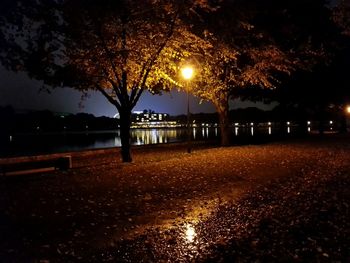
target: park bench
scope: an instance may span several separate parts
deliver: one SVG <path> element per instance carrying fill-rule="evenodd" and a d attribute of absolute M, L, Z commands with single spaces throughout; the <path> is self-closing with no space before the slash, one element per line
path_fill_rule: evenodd
<path fill-rule="evenodd" d="M 62 157 L 56 157 L 40 159 L 24 160 L 20 160 L 12 161 L 4 163 L 0 163 L 0 175 L 14 175 L 25 174 L 55 170 L 67 170 L 71 168 L 72 164 L 71 160 L 71 156 L 64 156 Z"/>

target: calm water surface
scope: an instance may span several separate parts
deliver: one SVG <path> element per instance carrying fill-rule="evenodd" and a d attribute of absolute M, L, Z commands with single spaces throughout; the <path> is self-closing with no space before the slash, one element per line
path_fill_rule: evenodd
<path fill-rule="evenodd" d="M 121 147 L 120 133 L 119 129 L 112 131 L 99 131 L 77 132 L 47 133 L 16 134 L 12 135 L 4 135 L 0 136 L 0 157 L 43 154 L 50 153 L 78 151 L 90 149 L 117 147 Z M 131 143 L 134 145 L 159 144 L 185 141 L 187 137 L 186 129 L 173 128 L 175 129 L 131 129 Z M 240 137 L 241 136 L 250 136 L 255 137 L 258 135 L 264 135 L 269 136 L 276 132 L 273 127 L 269 126 L 265 127 L 256 127 L 247 125 L 246 127 L 232 127 L 232 136 Z M 219 139 L 219 128 L 215 127 L 200 127 L 191 129 L 192 136 L 192 140 L 198 141 Z M 293 133 L 294 126 L 288 126 L 285 133 Z"/>

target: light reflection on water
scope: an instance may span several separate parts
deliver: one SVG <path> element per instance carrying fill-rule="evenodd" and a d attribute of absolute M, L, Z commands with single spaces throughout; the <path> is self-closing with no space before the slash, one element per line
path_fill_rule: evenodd
<path fill-rule="evenodd" d="M 41 131 L 27 134 L 10 134 L 3 138 L 0 135 L 0 157 L 27 155 L 60 152 L 80 151 L 83 150 L 104 148 L 117 147 L 121 147 L 120 130 L 113 131 L 98 131 L 68 132 L 46 133 Z M 179 128 L 170 128 L 166 129 L 131 129 L 131 145 L 158 144 L 185 141 L 187 137 L 187 130 Z M 265 126 L 255 125 L 251 123 L 243 124 L 235 123 L 232 129 L 232 135 L 238 137 L 248 135 L 252 137 L 263 135 L 277 134 L 276 127 L 269 123 Z M 193 127 L 191 130 L 192 140 L 216 140 L 220 135 L 219 127 L 205 127 Z M 297 130 L 291 124 L 286 127 L 285 133 L 292 134 Z M 308 124 L 307 130 L 311 133 L 311 124 Z"/>
<path fill-rule="evenodd" d="M 183 132 L 183 131 L 175 129 L 134 129 L 136 130 L 131 130 L 131 136 L 132 144 L 137 145 L 151 144 L 166 143 L 176 141 L 179 136 L 182 136 Z M 118 145 L 113 145 L 116 146 L 120 146 L 120 144 Z"/>
<path fill-rule="evenodd" d="M 250 136 L 254 136 L 256 135 L 255 132 L 257 132 L 260 134 L 266 134 L 270 135 L 275 134 L 277 133 L 275 128 L 272 127 L 270 123 L 269 123 L 267 127 L 265 126 L 259 127 L 255 127 L 253 123 L 252 122 L 249 126 L 251 127 L 243 126 L 239 126 L 236 124 L 234 128 L 234 135 L 237 136 L 241 135 L 242 134 L 247 134 L 249 130 L 249 132 Z M 287 134 L 291 134 L 292 132 L 292 126 L 291 124 L 287 124 L 286 131 Z M 307 128 L 308 132 L 311 132 L 311 128 L 309 127 Z M 332 128 L 329 129 L 332 130 Z"/>

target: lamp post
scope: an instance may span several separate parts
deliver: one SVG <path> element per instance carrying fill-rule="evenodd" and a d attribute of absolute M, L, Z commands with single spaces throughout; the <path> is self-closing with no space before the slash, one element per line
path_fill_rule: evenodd
<path fill-rule="evenodd" d="M 345 132 L 349 131 L 348 130 L 349 118 L 350 120 L 349 115 L 350 117 L 350 105 L 347 105 L 345 108 L 345 113 L 343 119 L 343 129 L 341 129 Z"/>
<path fill-rule="evenodd" d="M 186 89 L 187 93 L 187 152 L 190 153 L 191 153 L 191 138 L 190 119 L 190 112 L 189 93 L 189 80 L 192 78 L 193 74 L 193 68 L 189 66 L 187 66 L 183 68 L 182 67 L 181 72 L 183 77 L 186 81 L 186 85 L 187 85 Z"/>

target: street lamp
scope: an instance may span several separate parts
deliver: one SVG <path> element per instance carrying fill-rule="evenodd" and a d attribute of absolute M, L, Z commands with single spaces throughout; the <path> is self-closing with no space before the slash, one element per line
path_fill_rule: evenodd
<path fill-rule="evenodd" d="M 187 87 L 186 86 L 187 96 L 187 152 L 190 153 L 191 153 L 191 140 L 190 121 L 190 114 L 189 95 L 189 80 L 192 78 L 193 74 L 194 71 L 192 67 L 188 66 L 181 68 L 181 72 L 183 77 L 186 81 Z"/>
<path fill-rule="evenodd" d="M 346 112 L 350 114 L 350 105 L 346 107 Z"/>

